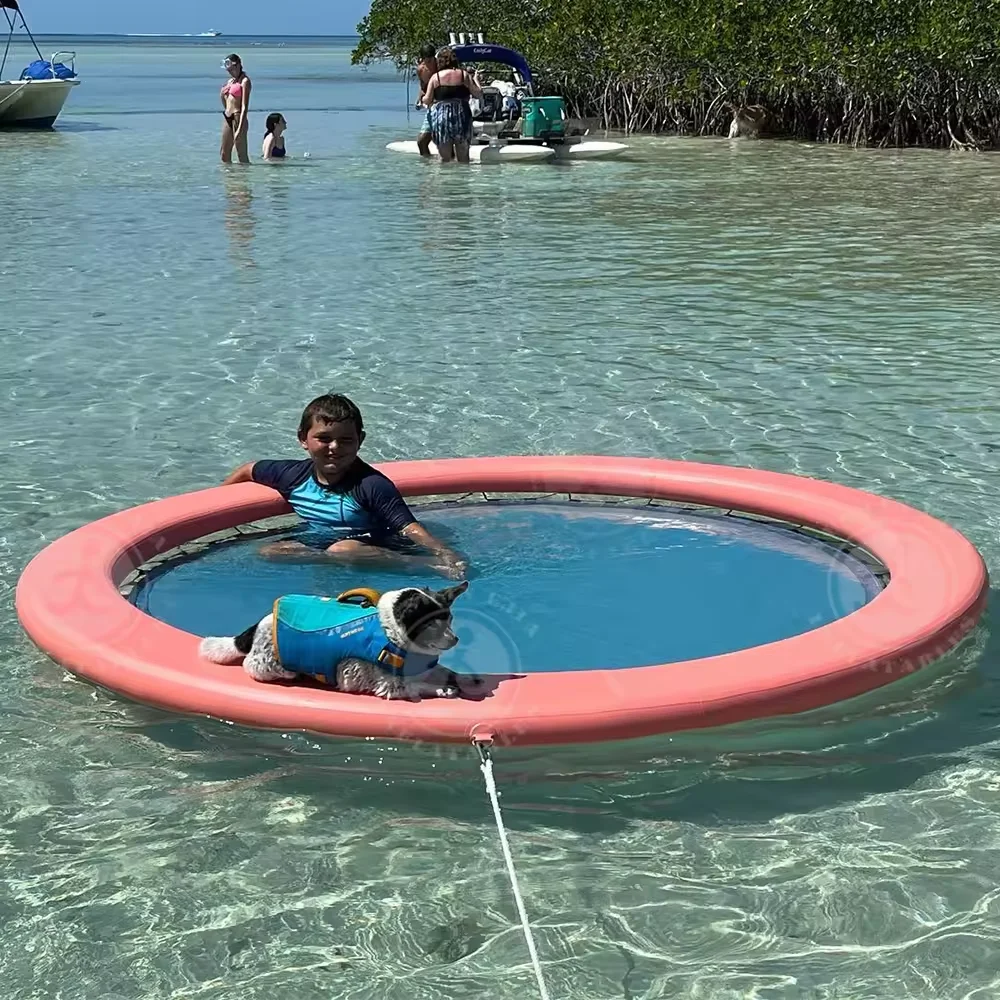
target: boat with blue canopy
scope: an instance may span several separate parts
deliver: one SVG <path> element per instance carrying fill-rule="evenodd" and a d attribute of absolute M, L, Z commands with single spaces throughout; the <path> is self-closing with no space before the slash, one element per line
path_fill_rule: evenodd
<path fill-rule="evenodd" d="M 6 20 L 9 30 L 3 55 L 0 59 L 0 128 L 49 128 L 55 123 L 72 89 L 80 83 L 75 68 L 75 52 L 61 50 L 45 60 L 29 29 L 19 5 L 19 0 L 0 0 L 0 12 Z M 26 33 L 38 57 L 27 66 L 16 80 L 4 80 L 3 75 L 7 64 L 12 42 L 19 26 Z"/>
<path fill-rule="evenodd" d="M 507 46 L 485 41 L 482 34 L 452 33 L 448 43 L 464 66 L 498 64 L 507 68 L 511 79 L 497 78 L 482 85 L 482 97 L 472 101 L 474 138 L 469 157 L 478 162 L 546 159 L 568 161 L 617 158 L 629 149 L 625 143 L 596 139 L 590 136 L 597 120 L 573 119 L 566 115 L 565 100 L 559 96 L 534 94 L 534 79 L 529 63 L 523 54 Z M 418 153 L 416 142 L 394 142 L 387 147 L 395 151 Z"/>

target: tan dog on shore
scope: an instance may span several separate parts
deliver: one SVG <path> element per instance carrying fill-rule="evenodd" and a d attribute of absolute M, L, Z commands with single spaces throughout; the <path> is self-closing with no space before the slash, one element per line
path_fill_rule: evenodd
<path fill-rule="evenodd" d="M 730 126 L 728 138 L 732 139 L 741 137 L 752 138 L 761 138 L 773 133 L 774 123 L 773 116 L 761 105 L 747 105 L 735 106 L 729 105 L 734 115 Z"/>

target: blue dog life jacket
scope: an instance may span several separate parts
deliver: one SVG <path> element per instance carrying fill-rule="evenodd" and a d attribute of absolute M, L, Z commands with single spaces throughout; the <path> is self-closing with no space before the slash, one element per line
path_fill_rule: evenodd
<path fill-rule="evenodd" d="M 404 650 L 389 639 L 380 622 L 377 607 L 364 607 L 332 598 L 307 595 L 286 595 L 276 600 L 273 610 L 273 642 L 276 655 L 283 669 L 308 675 L 319 682 L 335 684 L 337 663 L 348 658 L 356 658 L 377 664 L 398 675 L 421 673 L 437 665 L 437 657 Z"/>

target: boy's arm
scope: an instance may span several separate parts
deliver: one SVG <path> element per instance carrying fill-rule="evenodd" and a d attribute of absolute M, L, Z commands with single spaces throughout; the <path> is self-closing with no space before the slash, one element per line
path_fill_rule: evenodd
<path fill-rule="evenodd" d="M 229 485 L 246 482 L 253 482 L 253 469 L 256 462 L 249 462 L 240 466 L 227 476 L 221 485 Z"/>
<path fill-rule="evenodd" d="M 401 530 L 400 534 L 410 539 L 440 558 L 449 569 L 456 579 L 462 579 L 468 567 L 468 561 L 436 537 L 417 521 L 414 521 Z"/>
<path fill-rule="evenodd" d="M 447 568 L 450 576 L 458 578 L 467 571 L 468 561 L 456 552 L 421 525 L 393 483 L 386 476 L 374 475 L 367 478 L 362 488 L 364 505 L 374 513 L 386 532 L 401 535 L 411 540 L 439 559 Z"/>

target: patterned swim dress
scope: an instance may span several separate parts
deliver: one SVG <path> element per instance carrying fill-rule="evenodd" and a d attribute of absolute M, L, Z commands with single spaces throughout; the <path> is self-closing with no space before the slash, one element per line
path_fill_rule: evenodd
<path fill-rule="evenodd" d="M 455 143 L 469 143 L 472 139 L 472 117 L 468 102 L 464 99 L 450 99 L 434 103 L 431 109 L 431 129 L 432 139 L 438 147 Z"/>

